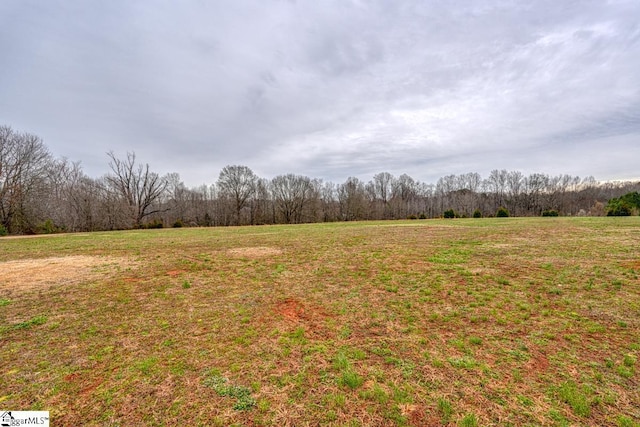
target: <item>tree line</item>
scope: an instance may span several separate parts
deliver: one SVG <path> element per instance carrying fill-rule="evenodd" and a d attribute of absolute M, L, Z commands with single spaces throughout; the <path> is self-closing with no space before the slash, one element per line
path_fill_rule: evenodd
<path fill-rule="evenodd" d="M 120 158 L 112 152 L 107 153 L 109 172 L 104 176 L 96 178 L 86 175 L 79 163 L 53 157 L 41 139 L 33 134 L 15 131 L 9 126 L 0 126 L 0 234 L 23 234 L 179 226 L 217 226 L 417 218 L 493 216 L 500 210 L 514 216 L 537 216 L 551 212 L 560 215 L 607 215 L 607 202 L 640 189 L 640 182 L 598 182 L 592 177 L 583 178 L 567 175 L 552 176 L 541 173 L 525 175 L 518 171 L 494 170 L 485 179 L 477 173 L 443 176 L 435 184 L 418 181 L 406 174 L 395 176 L 387 172 L 376 173 L 367 183 L 353 176 L 339 184 L 301 175 L 287 174 L 268 179 L 258 177 L 248 166 L 230 165 L 222 168 L 215 183 L 189 188 L 182 182 L 177 172 L 161 176 L 139 161 L 134 152 Z"/>

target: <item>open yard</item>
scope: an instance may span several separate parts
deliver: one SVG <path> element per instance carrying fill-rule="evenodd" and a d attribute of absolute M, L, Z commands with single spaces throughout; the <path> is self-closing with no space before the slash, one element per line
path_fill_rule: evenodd
<path fill-rule="evenodd" d="M 619 218 L 515 218 L 346 223 L 228 228 L 169 229 L 0 239 L 0 408 L 6 410 L 50 410 L 53 426 L 136 426 L 140 425 L 337 426 L 505 426 L 640 426 L 640 217 Z"/>

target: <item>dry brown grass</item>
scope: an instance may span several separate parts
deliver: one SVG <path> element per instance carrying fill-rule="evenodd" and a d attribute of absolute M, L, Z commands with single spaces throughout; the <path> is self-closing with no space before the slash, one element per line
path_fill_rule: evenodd
<path fill-rule="evenodd" d="M 232 256 L 242 257 L 257 258 L 273 256 L 281 254 L 282 252 L 280 249 L 272 247 L 241 247 L 239 248 L 228 249 L 227 253 Z"/>
<path fill-rule="evenodd" d="M 22 292 L 42 290 L 52 286 L 69 286 L 94 279 L 103 278 L 110 273 L 131 263 L 125 258 L 79 255 L 70 256 L 24 259 L 0 262 L 0 270 L 2 274 L 0 278 L 0 288 L 9 295 L 18 294 Z"/>
<path fill-rule="evenodd" d="M 639 422 L 640 294 L 639 219 L 565 219 L 561 218 L 367 223 L 215 229 L 156 230 L 69 236 L 65 238 L 0 240 L 0 266 L 9 266 L 11 282 L 26 283 L 38 276 L 46 280 L 26 287 L 0 283 L 0 407 L 51 410 L 55 425 L 267 425 L 392 426 L 459 425 L 465 417 L 477 419 L 480 426 L 523 425 L 632 425 Z M 256 405 L 234 410 L 238 400 L 207 385 L 210 378 L 225 379 L 230 386 L 249 390 Z"/>

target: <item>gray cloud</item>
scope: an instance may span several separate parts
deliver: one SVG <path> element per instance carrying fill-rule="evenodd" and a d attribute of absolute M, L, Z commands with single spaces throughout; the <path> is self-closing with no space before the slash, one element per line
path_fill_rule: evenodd
<path fill-rule="evenodd" d="M 501 168 L 595 176 L 599 179 L 628 179 L 640 177 L 632 158 L 640 158 L 640 73 L 640 4 L 634 1 L 522 2 L 484 1 L 425 2 L 357 1 L 311 2 L 264 1 L 212 2 L 135 2 L 116 0 L 108 2 L 3 0 L 0 4 L 0 51 L 7 66 L 0 67 L 0 123 L 41 135 L 55 154 L 82 161 L 87 173 L 97 176 L 107 172 L 106 151 L 136 151 L 138 158 L 160 172 L 177 171 L 189 185 L 214 182 L 224 164 L 246 164 L 263 177 L 292 172 L 339 182 L 352 175 L 367 179 L 377 172 L 407 173 L 417 179 L 433 183 L 441 175 Z"/>

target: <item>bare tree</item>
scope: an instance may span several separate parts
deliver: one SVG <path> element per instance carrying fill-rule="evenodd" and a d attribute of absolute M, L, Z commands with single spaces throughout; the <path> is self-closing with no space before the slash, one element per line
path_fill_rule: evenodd
<path fill-rule="evenodd" d="M 485 185 L 488 191 L 493 194 L 495 203 L 498 206 L 504 206 L 505 202 L 505 192 L 507 184 L 508 173 L 506 169 L 500 170 L 492 170 L 489 176 L 485 182 Z"/>
<path fill-rule="evenodd" d="M 251 224 L 262 224 L 275 223 L 275 212 L 270 190 L 270 181 L 260 177 L 256 182 L 256 189 L 254 193 L 254 196 L 250 202 L 251 206 Z"/>
<path fill-rule="evenodd" d="M 391 216 L 390 203 L 396 183 L 395 177 L 391 174 L 387 172 L 382 172 L 373 176 L 373 179 L 367 186 L 368 191 L 372 194 L 374 205 L 381 205 L 379 210 L 381 211 L 379 215 L 383 218 L 390 218 Z"/>
<path fill-rule="evenodd" d="M 155 213 L 161 212 L 162 209 L 154 205 L 160 198 L 167 187 L 167 181 L 163 179 L 156 173 L 149 171 L 149 164 L 141 165 L 136 164 L 136 160 L 135 153 L 127 153 L 126 159 L 118 159 L 112 151 L 107 154 L 111 160 L 109 165 L 113 173 L 112 175 L 107 175 L 106 179 L 113 191 L 123 198 L 128 207 L 134 226 L 140 227 L 144 218 Z"/>
<path fill-rule="evenodd" d="M 310 198 L 313 188 L 311 179 L 305 176 L 290 174 L 276 176 L 271 182 L 271 189 L 276 206 L 286 223 L 298 223 L 302 222 L 302 214 L 304 209 Z"/>
<path fill-rule="evenodd" d="M 355 177 L 349 177 L 345 183 L 339 185 L 337 189 L 337 193 L 341 216 L 343 220 L 349 221 L 366 219 L 366 195 L 364 183 Z"/>
<path fill-rule="evenodd" d="M 225 166 L 220 173 L 217 186 L 222 195 L 231 199 L 235 209 L 235 220 L 236 226 L 240 224 L 241 211 L 247 204 L 250 198 L 254 195 L 258 178 L 249 167 L 237 165 Z"/>
<path fill-rule="evenodd" d="M 38 201 L 42 199 L 37 196 L 45 193 L 47 169 L 51 159 L 51 155 L 39 137 L 28 133 L 16 133 L 8 126 L 0 126 L 0 223 L 10 233 L 21 232 L 32 232 L 36 221 L 40 219 L 33 216 L 34 210 Z"/>
<path fill-rule="evenodd" d="M 394 181 L 393 194 L 393 205 L 395 206 L 396 218 L 405 218 L 408 216 L 413 203 L 416 199 L 417 191 L 417 184 L 413 178 L 406 174 L 402 174 Z"/>
<path fill-rule="evenodd" d="M 322 213 L 322 221 L 329 222 L 338 221 L 340 214 L 340 207 L 338 199 L 338 190 L 336 184 L 329 181 L 330 182 L 318 183 L 319 189 L 319 194 Z"/>

